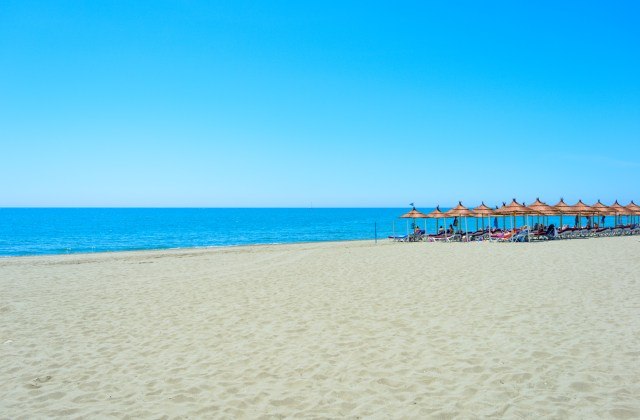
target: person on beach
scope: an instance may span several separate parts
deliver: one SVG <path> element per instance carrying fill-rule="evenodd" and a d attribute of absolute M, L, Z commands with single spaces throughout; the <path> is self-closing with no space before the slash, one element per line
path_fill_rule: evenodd
<path fill-rule="evenodd" d="M 557 230 L 554 224 L 551 224 L 547 229 L 545 235 L 546 233 L 546 236 L 552 239 L 553 239 L 557 238 L 558 232 L 557 234 Z"/>
<path fill-rule="evenodd" d="M 438 233 L 438 235 L 444 234 L 444 230 L 443 226 L 439 226 Z"/>

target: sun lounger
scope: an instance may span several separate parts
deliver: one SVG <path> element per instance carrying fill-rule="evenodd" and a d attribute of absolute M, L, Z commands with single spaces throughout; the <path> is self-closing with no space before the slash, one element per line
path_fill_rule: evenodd
<path fill-rule="evenodd" d="M 468 238 L 469 241 L 482 241 L 490 234 L 486 231 L 481 230 L 471 233 L 469 233 Z"/>
<path fill-rule="evenodd" d="M 460 241 L 461 239 L 461 235 L 457 234 L 442 234 L 440 235 L 431 235 L 426 239 L 430 242 L 453 242 Z"/>
<path fill-rule="evenodd" d="M 491 241 L 504 242 L 508 241 L 514 236 L 515 232 L 511 231 L 505 231 L 507 232 L 502 232 L 490 235 L 490 239 Z"/>
<path fill-rule="evenodd" d="M 562 239 L 571 239 L 576 237 L 576 229 L 572 228 L 564 228 L 566 229 L 562 229 L 559 233 L 559 237 Z"/>
<path fill-rule="evenodd" d="M 512 236 L 509 240 L 511 242 L 528 242 L 529 240 L 529 234 L 528 230 L 525 229 L 518 232 Z"/>
<path fill-rule="evenodd" d="M 542 230 L 538 230 L 534 232 L 531 232 L 530 237 L 531 240 L 534 241 L 544 240 L 548 240 L 550 239 L 546 231 Z"/>

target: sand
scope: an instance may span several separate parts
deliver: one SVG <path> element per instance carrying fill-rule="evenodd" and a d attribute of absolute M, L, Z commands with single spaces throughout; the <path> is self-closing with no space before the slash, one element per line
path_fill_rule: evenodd
<path fill-rule="evenodd" d="M 219 249 L 113 253 L 0 259 L 0 418 L 63 417 L 67 418 L 256 417 L 286 417 L 467 418 L 471 417 L 640 418 L 640 237 L 625 237 L 524 244 L 457 244 L 349 242 L 245 247 Z"/>

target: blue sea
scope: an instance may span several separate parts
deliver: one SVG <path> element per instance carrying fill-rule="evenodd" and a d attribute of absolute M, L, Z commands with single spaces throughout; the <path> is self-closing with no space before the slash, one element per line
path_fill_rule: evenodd
<path fill-rule="evenodd" d="M 410 228 L 411 221 L 397 218 L 410 209 L 388 208 L 138 208 L 0 208 L 0 256 L 16 256 L 199 247 L 212 247 L 263 244 L 349 240 L 382 239 L 394 234 L 405 234 Z M 436 228 L 434 220 L 427 220 L 428 231 L 433 232 Z M 475 219 L 468 219 L 468 230 L 475 230 Z M 425 214 L 433 209 L 420 208 Z M 510 228 L 511 220 L 506 219 L 506 226 Z M 419 220 L 419 225 L 423 228 L 425 221 Z M 574 220 L 567 218 L 564 223 Z M 465 226 L 461 223 L 460 228 L 464 230 Z M 521 219 L 517 225 L 525 223 Z"/>
<path fill-rule="evenodd" d="M 243 245 L 369 239 L 379 238 L 391 235 L 393 229 L 392 222 L 407 209 L 355 208 L 0 208 L 0 256 L 15 256 L 177 248 L 230 246 Z M 396 220 L 399 226 L 406 230 L 405 221 Z"/>

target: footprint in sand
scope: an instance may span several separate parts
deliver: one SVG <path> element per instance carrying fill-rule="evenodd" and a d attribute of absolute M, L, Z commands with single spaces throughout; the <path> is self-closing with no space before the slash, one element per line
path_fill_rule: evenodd
<path fill-rule="evenodd" d="M 52 378 L 52 376 L 48 375 L 40 377 L 37 377 L 31 381 L 26 385 L 27 388 L 36 389 L 40 388 L 44 383 L 49 382 Z"/>

